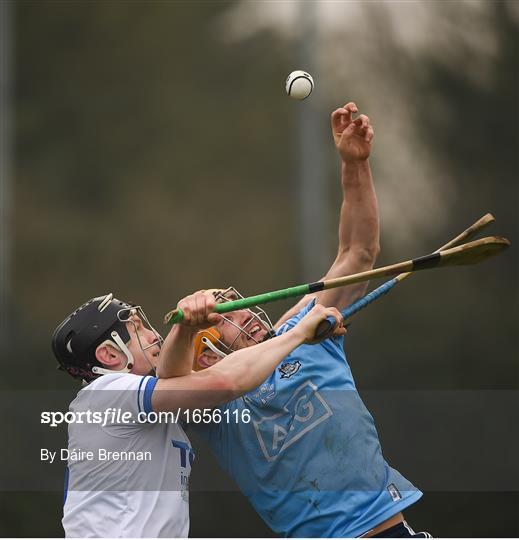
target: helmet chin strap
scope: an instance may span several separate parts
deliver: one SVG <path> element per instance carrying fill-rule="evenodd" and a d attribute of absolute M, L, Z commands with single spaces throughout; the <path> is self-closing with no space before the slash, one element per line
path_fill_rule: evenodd
<path fill-rule="evenodd" d="M 122 369 L 118 370 L 114 370 L 103 368 L 99 366 L 92 366 L 92 372 L 101 375 L 115 373 L 129 373 L 133 367 L 134 363 L 134 359 L 132 354 L 117 332 L 112 330 L 111 336 L 114 342 L 107 340 L 100 345 L 108 344 L 112 346 L 124 353 L 127 359 L 126 364 Z"/>
<path fill-rule="evenodd" d="M 204 337 L 203 336 L 201 340 L 204 345 L 205 345 L 212 351 L 217 355 L 222 358 L 226 357 L 228 355 L 222 351 L 215 346 L 208 338 Z"/>

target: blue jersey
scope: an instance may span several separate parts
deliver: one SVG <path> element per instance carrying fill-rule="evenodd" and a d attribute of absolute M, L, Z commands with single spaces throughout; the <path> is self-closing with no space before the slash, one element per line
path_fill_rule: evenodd
<path fill-rule="evenodd" d="M 373 419 L 356 390 L 351 371 L 344 354 L 342 337 L 334 337 L 315 345 L 302 345 L 285 358 L 272 375 L 257 389 L 221 407 L 222 417 L 230 420 L 208 425 L 200 424 L 196 426 L 207 439 L 221 466 L 234 480 L 269 527 L 280 535 L 302 537 L 349 537 L 360 536 L 418 500 L 423 494 L 384 460 Z M 297 324 L 313 305 L 313 301 L 276 332 L 280 334 Z M 249 409 L 251 421 L 247 423 L 243 421 L 243 409 Z"/>

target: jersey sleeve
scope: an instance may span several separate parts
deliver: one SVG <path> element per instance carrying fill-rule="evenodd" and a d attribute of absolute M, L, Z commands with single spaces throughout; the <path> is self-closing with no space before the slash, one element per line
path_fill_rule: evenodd
<path fill-rule="evenodd" d="M 152 410 L 151 397 L 158 379 L 152 376 L 141 376 L 130 374 L 108 374 L 96 379 L 89 387 L 89 403 L 91 409 L 106 414 L 106 410 L 111 412 L 106 417 L 106 421 L 102 427 L 109 429 L 118 426 L 128 428 L 146 424 L 146 417 Z"/>

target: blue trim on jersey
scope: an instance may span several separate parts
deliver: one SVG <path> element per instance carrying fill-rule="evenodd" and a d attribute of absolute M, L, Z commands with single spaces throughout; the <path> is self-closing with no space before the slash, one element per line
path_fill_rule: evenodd
<path fill-rule="evenodd" d="M 151 398 L 155 387 L 158 381 L 158 379 L 154 377 L 150 377 L 147 382 L 145 387 L 143 401 L 143 405 L 144 411 L 147 415 L 153 411 L 152 406 Z"/>
<path fill-rule="evenodd" d="M 63 505 L 65 505 L 67 498 L 68 494 L 70 471 L 67 463 L 65 470 L 64 481 L 64 494 Z M 67 433 L 67 449 L 69 446 L 69 436 Z"/>
<path fill-rule="evenodd" d="M 142 385 L 146 377 L 142 377 L 140 381 L 139 386 L 137 392 L 137 401 L 138 409 L 139 413 L 141 413 L 140 398 L 140 394 Z"/>
<path fill-rule="evenodd" d="M 69 482 L 69 478 L 70 472 L 68 466 L 68 464 L 65 469 L 64 488 L 64 497 L 63 504 L 65 505 L 67 499 Z"/>

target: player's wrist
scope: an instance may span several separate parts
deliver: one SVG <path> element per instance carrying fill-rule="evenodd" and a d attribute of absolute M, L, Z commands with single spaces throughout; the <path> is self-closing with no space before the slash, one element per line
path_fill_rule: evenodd
<path fill-rule="evenodd" d="M 346 161 L 342 161 L 341 181 L 343 188 L 362 185 L 365 181 L 371 177 L 370 165 L 368 159 L 364 160 Z"/>
<path fill-rule="evenodd" d="M 202 329 L 198 326 L 182 324 L 176 324 L 172 329 L 170 333 L 171 337 L 170 339 L 174 339 L 176 341 L 189 342 L 194 341 L 196 334 Z"/>
<path fill-rule="evenodd" d="M 284 334 L 285 336 L 289 337 L 291 342 L 294 346 L 298 346 L 306 342 L 308 338 L 307 333 L 308 333 L 305 328 L 304 324 L 299 323 L 293 328 Z"/>
<path fill-rule="evenodd" d="M 356 167 L 360 169 L 369 166 L 369 156 L 364 158 L 358 158 L 350 156 L 345 156 L 341 154 L 341 156 L 343 167 L 355 168 Z"/>

